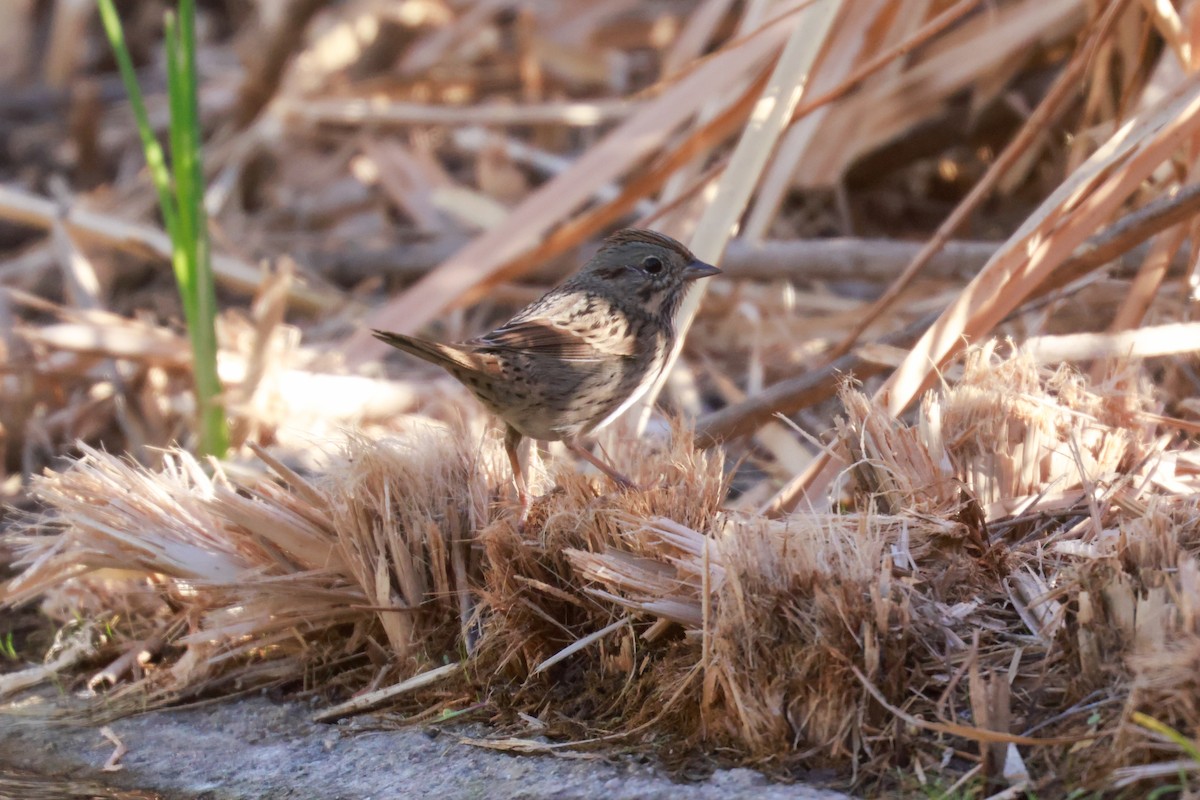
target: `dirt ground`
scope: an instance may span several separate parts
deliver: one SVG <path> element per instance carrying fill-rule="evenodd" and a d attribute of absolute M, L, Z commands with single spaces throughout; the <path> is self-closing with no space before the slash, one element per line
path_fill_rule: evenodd
<path fill-rule="evenodd" d="M 748 769 L 721 770 L 699 783 L 677 783 L 660 767 L 631 758 L 601 759 L 583 755 L 513 755 L 461 743 L 462 738 L 485 738 L 489 733 L 479 725 L 382 731 L 365 729 L 373 723 L 367 717 L 340 725 L 313 724 L 311 707 L 256 697 L 182 710 L 157 711 L 111 723 L 111 730 L 128 749 L 115 773 L 101 771 L 115 748 L 96 727 L 48 727 L 11 716 L 0 718 L 0 798 L 98 797 L 224 800 L 302 798 L 365 800 L 369 798 L 486 798 L 490 800 L 565 798 L 720 800 L 747 797 L 769 800 L 840 800 L 847 795 L 812 787 L 771 783 L 759 773 Z"/>

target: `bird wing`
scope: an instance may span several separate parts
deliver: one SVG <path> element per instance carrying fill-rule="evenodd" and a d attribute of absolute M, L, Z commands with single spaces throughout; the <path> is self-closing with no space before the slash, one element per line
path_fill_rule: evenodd
<path fill-rule="evenodd" d="M 607 308 L 601 309 L 576 296 L 563 296 L 552 292 L 500 327 L 465 344 L 476 349 L 503 349 L 579 362 L 600 362 L 618 356 L 634 356 L 636 343 L 631 336 L 615 336 L 606 328 L 612 312 Z"/>
<path fill-rule="evenodd" d="M 511 322 L 500 328 L 466 343 L 476 349 L 499 349 L 525 352 L 535 355 L 550 356 L 567 361 L 587 362 L 604 360 L 607 354 L 592 341 L 577 332 L 544 319 L 531 319 Z"/>

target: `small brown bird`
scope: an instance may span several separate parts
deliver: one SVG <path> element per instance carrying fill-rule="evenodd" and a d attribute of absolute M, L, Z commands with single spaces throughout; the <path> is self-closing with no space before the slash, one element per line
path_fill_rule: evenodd
<path fill-rule="evenodd" d="M 581 271 L 488 334 L 460 344 L 441 344 L 390 332 L 373 331 L 380 340 L 441 367 L 466 386 L 506 425 L 505 445 L 523 508 L 528 500 L 517 447 L 523 437 L 546 441 L 561 441 L 623 487 L 632 482 L 580 444 L 582 438 L 614 420 L 640 398 L 662 372 L 675 341 L 677 313 L 689 282 L 720 273 L 719 269 L 696 259 L 684 245 L 665 235 L 646 230 L 626 229 L 613 234 Z"/>

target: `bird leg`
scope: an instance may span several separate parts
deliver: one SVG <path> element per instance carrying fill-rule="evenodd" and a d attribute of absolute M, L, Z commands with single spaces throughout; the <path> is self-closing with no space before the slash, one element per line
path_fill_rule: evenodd
<path fill-rule="evenodd" d="M 513 474 L 514 483 L 516 487 L 521 508 L 520 520 L 523 522 L 529 510 L 529 498 L 518 452 L 518 447 L 523 435 L 508 425 L 505 436 L 505 449 L 509 459 Z"/>
<path fill-rule="evenodd" d="M 568 440 L 564 442 L 568 449 L 586 460 L 615 482 L 621 489 L 633 489 L 638 488 L 636 484 L 599 457 L 595 455 L 577 442 Z"/>

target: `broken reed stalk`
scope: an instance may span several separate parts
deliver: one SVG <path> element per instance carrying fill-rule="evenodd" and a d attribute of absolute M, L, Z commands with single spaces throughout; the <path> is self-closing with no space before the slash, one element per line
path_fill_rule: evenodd
<path fill-rule="evenodd" d="M 205 183 L 202 162 L 195 51 L 195 0 L 180 0 L 177 13 L 165 13 L 165 40 L 170 111 L 169 136 L 171 147 L 171 166 L 169 171 L 164 153 L 152 129 L 114 0 L 98 0 L 101 18 L 128 94 L 148 167 L 158 195 L 160 208 L 172 245 L 172 265 L 185 314 L 193 356 L 192 371 L 196 391 L 198 452 L 223 458 L 228 448 L 229 436 L 224 406 L 220 398 L 222 387 L 217 372 L 216 297 L 204 205 Z"/>
<path fill-rule="evenodd" d="M 745 211 L 775 148 L 790 122 L 792 113 L 802 98 L 814 63 L 825 46 L 842 8 L 841 0 L 819 0 L 802 9 L 774 67 L 747 126 L 743 132 L 717 185 L 713 198 L 704 208 L 689 244 L 698 257 L 710 263 L 718 263 L 740 217 Z M 683 348 L 689 329 L 703 299 L 707 287 L 694 285 L 685 296 L 676 318 L 677 336 L 672 350 L 654 383 L 635 407 L 638 411 L 638 432 L 644 431 L 658 396 Z"/>

